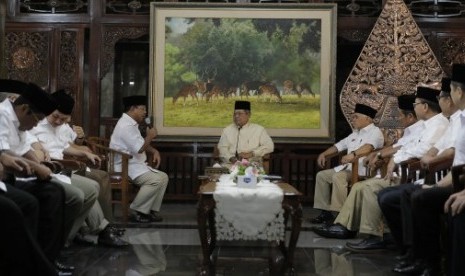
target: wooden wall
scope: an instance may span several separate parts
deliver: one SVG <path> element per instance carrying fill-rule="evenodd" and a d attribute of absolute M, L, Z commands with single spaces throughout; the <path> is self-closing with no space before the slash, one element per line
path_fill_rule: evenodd
<path fill-rule="evenodd" d="M 5 52 L 4 68 L 7 73 L 7 77 L 34 82 L 51 91 L 63 88 L 67 89 L 76 99 L 76 106 L 73 116 L 75 124 L 83 125 L 89 135 L 102 135 L 100 126 L 105 123 L 100 108 L 100 101 L 102 93 L 102 80 L 110 71 L 115 61 L 115 45 L 118 41 L 137 39 L 148 35 L 149 29 L 149 1 L 104 0 L 100 1 L 40 1 L 6 0 L 6 9 L 5 36 L 1 37 Z M 450 65 L 455 62 L 465 62 L 465 17 L 462 6 L 443 6 L 433 1 L 421 1 L 405 0 L 414 14 L 416 21 L 446 72 L 450 71 Z M 362 48 L 385 2 L 381 0 L 368 1 L 312 0 L 308 2 L 338 3 L 338 31 L 336 86 L 337 93 L 336 99 Z M 196 178 L 209 163 L 214 142 L 193 141 L 191 142 L 160 142 L 156 144 L 163 155 L 163 170 L 169 172 L 171 179 L 166 198 L 175 200 L 195 199 L 197 184 Z M 305 201 L 311 203 L 313 197 L 314 181 L 316 170 L 315 162 L 317 155 L 329 145 L 322 144 L 297 144 L 277 143 L 271 162 L 271 173 L 282 175 L 305 194 Z M 348 135 L 350 129 L 336 104 L 336 140 Z"/>

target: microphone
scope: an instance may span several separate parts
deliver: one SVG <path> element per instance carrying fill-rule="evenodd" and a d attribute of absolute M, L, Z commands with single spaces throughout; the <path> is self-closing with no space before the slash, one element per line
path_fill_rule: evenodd
<path fill-rule="evenodd" d="M 235 152 L 236 159 L 238 159 L 239 161 L 238 148 L 240 134 L 240 131 L 242 127 L 243 126 L 238 126 L 238 132 L 236 144 L 236 154 Z"/>
<path fill-rule="evenodd" d="M 153 121 L 151 117 L 146 117 L 144 120 L 147 127 L 152 128 L 153 128 L 153 126 L 152 121 Z"/>

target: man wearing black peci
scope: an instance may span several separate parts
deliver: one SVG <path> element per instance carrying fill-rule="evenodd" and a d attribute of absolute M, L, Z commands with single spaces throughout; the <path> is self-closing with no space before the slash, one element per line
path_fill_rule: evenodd
<path fill-rule="evenodd" d="M 273 152 L 274 148 L 274 144 L 271 138 L 266 131 L 265 128 L 257 124 L 251 123 L 249 122 L 251 115 L 251 103 L 248 101 L 236 101 L 233 116 L 233 123 L 224 128 L 218 144 L 219 155 L 223 163 L 227 164 L 236 162 L 237 160 L 246 159 L 250 161 L 255 161 L 262 162 L 262 157 L 266 154 Z"/>

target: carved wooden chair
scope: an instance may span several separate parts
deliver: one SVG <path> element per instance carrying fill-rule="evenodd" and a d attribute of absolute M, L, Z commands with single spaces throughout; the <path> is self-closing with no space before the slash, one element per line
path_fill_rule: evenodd
<path fill-rule="evenodd" d="M 452 170 L 452 178 L 454 190 L 454 192 L 458 192 L 463 190 L 465 186 L 465 164 L 461 164 L 463 165 L 459 165 L 452 167 L 451 172 Z"/>
<path fill-rule="evenodd" d="M 350 191 L 352 186 L 356 183 L 363 180 L 368 179 L 371 175 L 370 171 L 371 172 L 368 168 L 367 170 L 367 174 L 365 175 L 360 175 L 358 174 L 359 166 L 359 160 L 369 154 L 365 154 L 363 155 L 358 155 L 356 156 L 351 164 L 352 165 L 352 169 L 350 179 L 348 182 L 348 188 L 347 186 L 348 194 Z M 347 150 L 346 150 L 339 152 L 326 156 L 326 164 L 324 169 L 329 169 L 333 168 L 338 165 L 339 165 L 342 157 L 343 156 L 347 154 Z"/>
<path fill-rule="evenodd" d="M 112 193 L 112 204 L 121 204 L 123 220 L 126 223 L 128 219 L 129 211 L 129 203 L 133 196 L 132 190 L 129 184 L 128 167 L 129 159 L 133 157 L 129 154 L 110 148 L 108 139 L 100 137 L 88 137 L 86 142 L 93 152 L 101 157 L 102 159 L 101 169 L 107 171 L 110 177 L 110 182 Z M 122 161 L 121 172 L 116 172 L 115 169 L 114 158 L 120 154 Z"/>
<path fill-rule="evenodd" d="M 401 177 L 400 184 L 411 183 L 422 178 L 424 179 L 424 184 L 434 184 L 446 175 L 451 169 L 453 158 L 435 161 L 430 163 L 427 167 L 423 167 L 420 162 L 420 160 L 416 158 L 413 158 L 400 163 Z"/>

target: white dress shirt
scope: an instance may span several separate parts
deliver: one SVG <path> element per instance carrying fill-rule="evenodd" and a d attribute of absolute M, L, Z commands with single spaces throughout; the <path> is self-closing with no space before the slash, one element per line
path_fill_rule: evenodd
<path fill-rule="evenodd" d="M 454 147 L 457 136 L 461 126 L 460 121 L 460 111 L 457 111 L 449 117 L 449 124 L 447 129 L 441 137 L 435 144 L 434 146 L 438 151 L 438 155 L 447 149 L 452 148 Z"/>
<path fill-rule="evenodd" d="M 13 105 L 9 99 L 5 99 L 4 101 L 0 103 L 0 150 L 9 150 L 18 155 L 21 156 L 28 152 L 28 151 L 32 149 L 30 141 L 28 138 L 27 133 L 18 129 L 20 124 L 19 119 L 18 119 L 14 110 Z"/>
<path fill-rule="evenodd" d="M 70 146 L 68 136 L 65 132 L 61 130 L 64 125 L 54 127 L 48 122 L 47 118 L 45 118 L 39 122 L 38 125 L 31 130 L 30 133 L 35 136 L 42 145 L 49 153 L 51 158 L 58 159 L 63 159 L 63 151 Z"/>
<path fill-rule="evenodd" d="M 146 163 L 147 156 L 145 152 L 140 153 L 138 152 L 145 143 L 144 139 L 139 131 L 138 124 L 135 120 L 125 113 L 122 116 L 118 121 L 111 136 L 110 147 L 120 151 L 122 151 L 132 155 L 132 159 L 129 159 L 128 174 L 131 179 L 134 179 L 150 170 Z M 116 155 L 115 160 L 115 171 L 121 171 L 121 162 L 122 164 L 121 156 Z"/>
<path fill-rule="evenodd" d="M 384 143 L 384 137 L 382 131 L 377 127 L 373 124 L 371 124 L 359 130 L 354 130 L 351 134 L 334 145 L 337 148 L 338 152 L 345 150 L 349 153 L 358 149 L 362 146 L 368 144 L 372 145 L 375 150 L 382 147 Z M 359 175 L 366 175 L 366 169 L 363 165 L 363 158 L 359 158 Z M 351 164 L 342 165 L 339 169 L 351 170 Z M 336 166 L 335 171 L 339 170 Z"/>
<path fill-rule="evenodd" d="M 430 149 L 434 146 L 434 145 L 444 133 L 447 128 L 449 124 L 449 120 L 445 116 L 440 113 L 432 117 L 427 120 L 422 122 L 424 125 L 423 131 L 420 134 L 416 139 L 405 145 L 396 152 L 393 157 L 394 162 L 398 164 L 402 162 L 411 158 L 420 158 Z"/>
<path fill-rule="evenodd" d="M 417 122 L 405 128 L 402 136 L 393 146 L 393 148 L 395 148 L 403 146 L 413 142 L 419 139 L 420 135 L 423 131 L 425 126 L 423 122 L 423 120 L 418 120 Z"/>
<path fill-rule="evenodd" d="M 464 140 L 465 134 L 465 110 L 462 110 L 460 114 L 460 120 L 459 118 L 460 124 L 460 128 L 458 132 L 456 141 L 455 142 L 455 153 L 454 157 L 453 166 L 465 164 L 465 138 Z"/>

